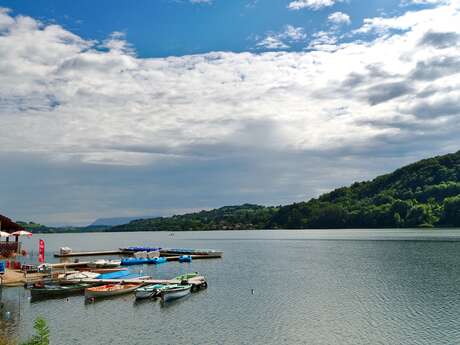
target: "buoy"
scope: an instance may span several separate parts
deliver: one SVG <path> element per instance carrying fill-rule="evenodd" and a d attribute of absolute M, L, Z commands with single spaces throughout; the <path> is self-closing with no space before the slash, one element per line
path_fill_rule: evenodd
<path fill-rule="evenodd" d="M 252 295 L 256 294 L 255 293 L 254 289 L 251 289 L 251 290 Z"/>

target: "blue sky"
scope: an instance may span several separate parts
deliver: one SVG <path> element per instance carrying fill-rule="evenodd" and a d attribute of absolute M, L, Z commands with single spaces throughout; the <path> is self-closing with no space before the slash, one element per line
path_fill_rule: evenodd
<path fill-rule="evenodd" d="M 402 0 L 380 1 L 334 0 L 241 0 L 69 1 L 0 1 L 0 212 L 17 220 L 30 220 L 47 224 L 90 224 L 95 218 L 174 214 L 248 202 L 275 206 L 309 199 L 333 188 L 374 177 L 421 158 L 456 151 L 460 148 L 460 4 L 453 0 Z"/>
<path fill-rule="evenodd" d="M 215 0 L 211 2 L 203 2 L 193 3 L 187 0 L 139 0 L 135 2 L 102 0 L 60 1 L 41 0 L 29 1 L 0 1 L 0 5 L 12 9 L 14 14 L 28 15 L 48 23 L 56 23 L 86 39 L 104 40 L 113 32 L 123 32 L 140 57 L 145 57 L 196 54 L 212 51 L 232 51 L 239 52 L 251 50 L 260 51 L 272 50 L 257 46 L 257 42 L 271 32 L 276 33 L 282 32 L 287 25 L 303 29 L 307 37 L 318 31 L 330 28 L 329 15 L 336 12 L 341 12 L 350 16 L 351 23 L 345 26 L 346 31 L 360 26 L 364 18 L 379 16 L 383 13 L 387 15 L 397 15 L 407 10 L 409 6 L 400 6 L 399 0 L 357 1 L 341 2 L 314 10 L 308 8 L 296 10 L 288 9 L 289 1 L 284 0 Z M 303 50 L 309 39 L 292 42 L 289 50 Z"/>

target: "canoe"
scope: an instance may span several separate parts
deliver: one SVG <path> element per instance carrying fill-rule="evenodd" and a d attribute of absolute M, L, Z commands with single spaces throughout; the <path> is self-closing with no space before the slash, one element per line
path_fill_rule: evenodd
<path fill-rule="evenodd" d="M 94 287 L 89 288 L 85 289 L 85 299 L 95 298 L 99 298 L 115 296 L 126 294 L 130 293 L 139 288 L 140 284 L 135 284 L 130 283 L 126 284 L 111 284 Z"/>
<path fill-rule="evenodd" d="M 192 285 L 186 284 L 188 285 L 181 285 L 169 286 L 166 288 L 161 290 L 160 292 L 160 296 L 163 302 L 167 302 L 176 299 L 181 298 L 191 293 L 191 289 Z"/>
<path fill-rule="evenodd" d="M 91 268 L 109 268 L 116 267 L 120 266 L 121 262 L 121 260 L 107 260 L 102 259 L 92 262 L 88 263 L 87 266 Z"/>
<path fill-rule="evenodd" d="M 64 285 L 45 285 L 42 287 L 33 287 L 29 290 L 31 290 L 31 296 L 32 300 L 49 298 L 64 297 L 74 295 L 83 294 L 84 290 L 92 286 L 91 284 L 80 283 L 82 284 Z"/>
<path fill-rule="evenodd" d="M 161 290 L 167 287 L 167 285 L 161 284 L 151 284 L 153 285 L 148 285 L 140 287 L 139 288 L 135 290 L 135 293 L 136 299 L 143 299 L 152 298 L 158 296 Z"/>
<path fill-rule="evenodd" d="M 186 262 L 191 262 L 192 260 L 192 256 L 190 255 L 181 255 L 179 258 L 179 262 L 183 263 Z"/>

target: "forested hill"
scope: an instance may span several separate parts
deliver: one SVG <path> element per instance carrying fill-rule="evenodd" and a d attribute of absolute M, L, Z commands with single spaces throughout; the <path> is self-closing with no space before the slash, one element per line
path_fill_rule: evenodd
<path fill-rule="evenodd" d="M 278 211 L 278 208 L 247 204 L 239 206 L 226 206 L 218 209 L 168 217 L 162 217 L 140 220 L 136 220 L 124 225 L 113 227 L 107 231 L 158 231 L 203 230 L 226 230 L 249 229 L 264 229 L 270 222 Z"/>
<path fill-rule="evenodd" d="M 252 205 L 225 207 L 213 210 L 164 218 L 157 218 L 134 221 L 128 224 L 111 228 L 109 231 L 137 231 L 160 230 L 170 231 L 183 230 L 244 229 L 265 229 L 282 228 L 287 229 L 310 228 L 369 228 L 404 227 L 460 226 L 460 152 L 423 160 L 399 169 L 390 174 L 380 176 L 371 181 L 355 183 L 349 187 L 340 188 L 309 201 L 278 207 L 267 207 Z"/>

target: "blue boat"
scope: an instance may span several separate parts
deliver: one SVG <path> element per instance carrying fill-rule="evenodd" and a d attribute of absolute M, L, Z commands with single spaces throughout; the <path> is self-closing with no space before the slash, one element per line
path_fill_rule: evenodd
<path fill-rule="evenodd" d="M 186 262 L 192 262 L 192 256 L 190 255 L 181 255 L 179 258 L 179 262 L 183 263 Z"/>
<path fill-rule="evenodd" d="M 121 260 L 121 266 L 138 265 L 150 263 L 149 260 L 151 259 L 143 258 L 125 258 Z"/>
<path fill-rule="evenodd" d="M 167 261 L 165 257 L 158 257 L 149 259 L 148 258 L 149 262 L 149 263 L 156 264 L 166 263 L 166 261 Z"/>
<path fill-rule="evenodd" d="M 131 273 L 127 270 L 123 270 L 121 271 L 111 272 L 107 273 L 103 273 L 98 276 L 97 279 L 117 279 L 126 277 L 130 275 Z"/>
<path fill-rule="evenodd" d="M 165 257 L 157 257 L 155 258 L 125 258 L 121 260 L 121 265 L 124 266 L 134 265 L 151 264 L 159 264 L 164 263 L 167 261 Z"/>
<path fill-rule="evenodd" d="M 159 247 L 153 247 L 135 246 L 130 246 L 132 247 L 123 248 L 119 248 L 124 251 L 135 252 L 146 252 L 159 251 L 163 248 Z"/>

